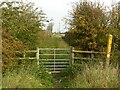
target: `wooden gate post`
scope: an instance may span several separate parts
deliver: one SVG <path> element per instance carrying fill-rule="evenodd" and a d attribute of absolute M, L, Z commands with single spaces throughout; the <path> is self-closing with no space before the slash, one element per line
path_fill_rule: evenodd
<path fill-rule="evenodd" d="M 55 55 L 56 53 L 54 48 L 54 73 L 55 71 L 55 67 L 56 69 L 55 64 Z"/>
<path fill-rule="evenodd" d="M 37 57 L 37 63 L 39 66 L 39 48 L 37 48 L 36 59 Z"/>
<path fill-rule="evenodd" d="M 70 65 L 72 65 L 73 64 L 72 59 L 73 59 L 72 56 L 72 47 L 70 47 L 70 53 L 69 51 L 70 57 Z"/>
<path fill-rule="evenodd" d="M 74 54 L 73 50 L 74 52 L 74 47 L 71 46 L 70 49 L 70 63 L 71 65 L 74 64 Z"/>
<path fill-rule="evenodd" d="M 112 38 L 113 38 L 111 34 L 109 34 L 108 38 L 107 51 L 107 52 L 106 65 L 107 67 L 109 65 L 110 57 L 112 44 Z"/>

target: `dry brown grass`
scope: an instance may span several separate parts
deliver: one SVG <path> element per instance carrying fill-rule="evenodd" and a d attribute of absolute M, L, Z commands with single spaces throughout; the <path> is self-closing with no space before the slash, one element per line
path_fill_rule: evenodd
<path fill-rule="evenodd" d="M 98 65 L 92 66 L 92 65 L 90 66 L 86 65 L 84 70 L 83 70 L 82 74 L 78 74 L 74 79 L 73 82 L 74 80 L 74 84 L 71 85 L 73 85 L 72 87 L 87 88 L 117 88 L 118 86 L 119 81 L 118 78 L 118 67 L 113 67 L 111 64 L 109 67 L 103 68 L 103 67 L 102 65 Z"/>

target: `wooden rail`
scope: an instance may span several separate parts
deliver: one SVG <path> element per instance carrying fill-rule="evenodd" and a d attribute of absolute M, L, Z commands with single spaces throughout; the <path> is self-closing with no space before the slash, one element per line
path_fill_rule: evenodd
<path fill-rule="evenodd" d="M 49 69 L 51 73 L 60 73 L 60 71 L 65 69 L 70 65 L 72 60 L 70 59 L 72 59 L 71 56 L 71 49 L 69 48 L 38 48 L 39 54 L 37 54 L 38 60 L 38 64 L 43 64 L 44 66 L 45 67 Z M 62 57 L 57 57 L 60 56 Z M 63 52 L 60 52 L 61 51 Z M 66 56 L 68 57 L 65 57 Z"/>
<path fill-rule="evenodd" d="M 43 55 L 42 56 L 44 55 L 45 56 L 53 56 L 54 58 L 54 59 L 59 60 L 63 60 L 63 61 L 67 60 L 72 60 L 70 62 L 70 66 L 74 61 L 75 60 L 79 59 L 84 60 L 98 60 L 98 58 L 94 58 L 94 55 L 105 55 L 108 53 L 104 52 L 90 51 L 86 51 L 76 50 L 72 48 L 37 48 L 37 50 L 33 50 L 21 51 L 16 51 L 16 53 L 17 53 L 21 54 L 19 53 L 24 54 L 22 56 L 24 57 L 10 58 L 13 59 L 19 60 L 32 59 L 30 60 L 34 59 L 32 60 L 37 59 L 38 60 L 41 58 L 39 56 Z M 91 55 L 91 58 L 85 57 L 77 57 L 75 56 L 76 52 L 78 54 L 86 54 L 93 55 L 93 58 Z M 66 59 L 59 59 L 55 58 L 57 56 L 69 56 L 69 59 L 68 58 Z M 55 51 L 61 51 L 61 50 L 65 51 L 66 49 L 69 53 L 66 54 L 65 52 L 65 54 L 61 53 L 58 54 L 57 52 L 57 55 Z M 45 53 L 39 53 L 42 51 L 50 51 L 48 50 L 53 51 L 55 52 L 51 54 Z M 27 53 L 32 53 L 36 54 L 34 57 L 26 56 Z M 47 60 L 54 60 L 49 58 L 48 58 Z M 117 53 L 110 53 L 113 54 L 119 54 Z M 38 63 L 39 65 L 39 60 Z M 41 60 L 43 60 L 42 58 Z"/>
<path fill-rule="evenodd" d="M 36 54 L 37 50 L 29 50 L 25 51 L 16 51 L 16 53 L 23 53 L 34 52 L 35 52 Z"/>
<path fill-rule="evenodd" d="M 72 52 L 72 56 L 73 62 L 72 60 L 73 63 L 80 60 L 99 60 L 101 55 L 102 57 L 104 55 L 105 58 L 106 52 L 102 52 L 92 51 L 85 51 L 77 50 L 73 49 Z M 78 55 L 79 56 L 76 55 L 77 53 Z M 85 55 L 87 56 L 84 56 Z M 97 56 L 97 57 L 96 58 L 96 56 Z"/>
<path fill-rule="evenodd" d="M 73 53 L 83 53 L 96 54 L 106 54 L 106 52 L 102 52 L 92 51 L 84 51 L 76 50 L 72 50 Z"/>

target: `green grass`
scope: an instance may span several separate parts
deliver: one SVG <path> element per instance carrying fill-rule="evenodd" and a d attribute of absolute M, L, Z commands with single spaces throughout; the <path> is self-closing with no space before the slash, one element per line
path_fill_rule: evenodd
<path fill-rule="evenodd" d="M 68 44 L 63 41 L 65 40 L 62 40 L 62 38 L 55 35 L 52 35 L 47 32 L 43 31 L 38 33 L 38 39 L 39 37 L 38 41 L 38 45 L 37 46 L 41 48 L 67 48 L 70 46 L 66 45 Z"/>
<path fill-rule="evenodd" d="M 69 69 L 65 73 L 61 74 L 60 78 L 61 80 L 61 85 L 62 87 L 77 88 L 118 88 L 119 81 L 118 78 L 118 67 L 113 67 L 111 64 L 109 67 L 105 68 L 103 68 L 103 66 L 98 64 L 92 65 L 84 64 L 84 69 L 83 67 L 82 69 L 83 66 L 81 66 L 77 67 L 79 66 L 74 66 Z M 79 68 L 81 67 L 82 68 L 81 71 Z"/>
<path fill-rule="evenodd" d="M 45 68 L 41 67 L 36 67 L 38 66 L 34 63 L 27 65 L 27 61 L 26 63 L 22 64 L 22 66 L 6 73 L 4 74 L 3 81 L 3 87 L 6 88 L 52 88 L 56 87 L 63 88 L 117 88 L 119 84 L 118 75 L 118 67 L 116 66 L 111 65 L 108 67 L 103 67 L 103 65 L 99 64 L 87 64 L 83 63 L 81 64 L 77 63 L 72 66 L 69 67 L 65 70 L 59 74 L 55 76 L 46 72 Z M 57 84 L 54 83 L 57 82 Z"/>
<path fill-rule="evenodd" d="M 3 84 L 2 84 L 3 86 L 1 87 L 6 88 L 53 88 L 54 86 L 54 80 L 52 75 L 47 72 L 46 71 L 43 67 L 38 67 L 36 64 L 32 63 L 31 65 L 23 64 L 18 68 L 12 70 L 5 73 L 2 80 L 3 80 Z"/>
<path fill-rule="evenodd" d="M 20 71 L 18 74 L 14 72 L 9 73 L 5 76 L 3 78 L 3 88 L 36 88 L 45 87 L 40 80 L 39 80 L 32 75 L 24 71 Z"/>

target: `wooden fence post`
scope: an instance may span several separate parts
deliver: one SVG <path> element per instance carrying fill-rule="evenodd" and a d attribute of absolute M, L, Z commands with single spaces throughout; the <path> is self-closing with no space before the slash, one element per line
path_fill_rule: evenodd
<path fill-rule="evenodd" d="M 73 50 L 74 52 L 74 47 L 72 47 L 72 53 L 71 51 L 72 55 L 72 64 L 74 64 L 74 54 Z"/>
<path fill-rule="evenodd" d="M 70 55 L 70 65 L 74 64 L 72 62 L 73 57 L 72 59 L 72 47 L 70 47 L 70 53 L 69 51 Z"/>
<path fill-rule="evenodd" d="M 112 43 L 112 36 L 113 35 L 109 34 L 108 38 L 107 51 L 107 53 L 106 63 L 107 67 L 109 64 L 111 51 Z"/>
<path fill-rule="evenodd" d="M 55 71 L 55 57 L 56 59 L 55 55 L 56 53 L 54 48 L 54 73 Z"/>
<path fill-rule="evenodd" d="M 36 59 L 37 57 L 37 63 L 39 66 L 39 48 L 37 48 Z"/>

